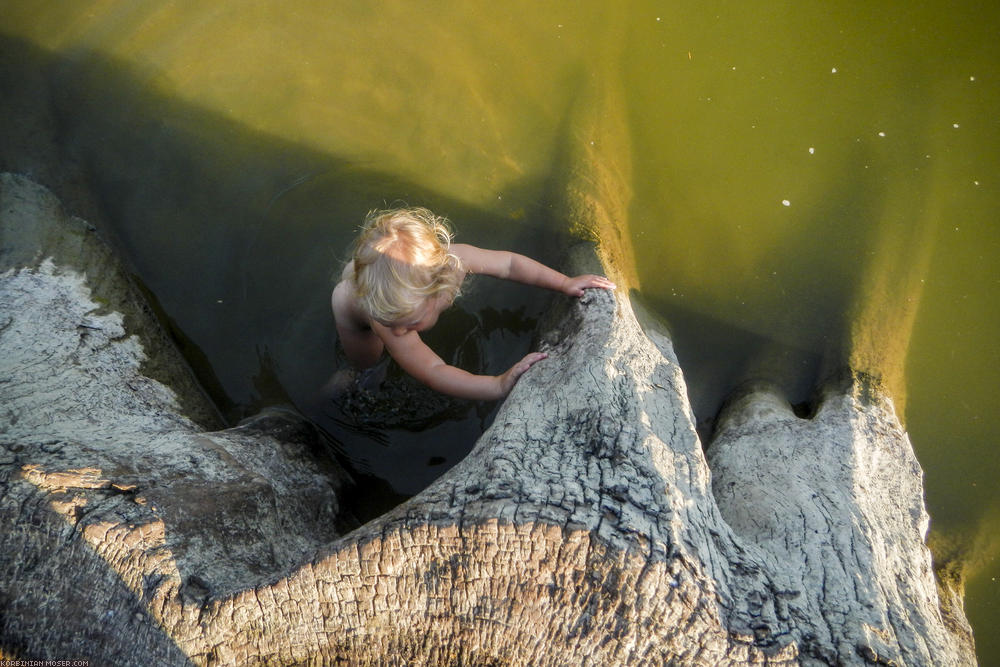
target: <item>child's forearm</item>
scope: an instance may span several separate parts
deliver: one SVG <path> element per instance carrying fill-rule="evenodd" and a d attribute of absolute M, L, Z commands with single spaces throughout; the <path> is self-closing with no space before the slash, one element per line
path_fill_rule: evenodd
<path fill-rule="evenodd" d="M 587 289 L 615 289 L 615 284 L 604 276 L 589 274 L 584 274 L 573 277 L 568 276 L 527 257 L 511 252 L 505 277 L 517 281 L 546 288 L 572 296 L 581 297 Z"/>
<path fill-rule="evenodd" d="M 506 396 L 524 373 L 536 363 L 548 357 L 546 352 L 530 352 L 500 376 L 491 376 L 475 375 L 454 367 L 443 364 L 434 367 L 434 375 L 424 375 L 424 382 L 438 391 L 459 397 L 480 400 L 497 400 Z"/>
<path fill-rule="evenodd" d="M 435 367 L 428 373 L 415 374 L 419 380 L 435 391 L 459 398 L 473 400 L 497 400 L 506 395 L 499 376 L 476 375 L 450 365 L 440 365 Z"/>
<path fill-rule="evenodd" d="M 568 279 L 566 275 L 528 257 L 515 253 L 511 253 L 508 279 L 557 291 L 562 291 Z"/>

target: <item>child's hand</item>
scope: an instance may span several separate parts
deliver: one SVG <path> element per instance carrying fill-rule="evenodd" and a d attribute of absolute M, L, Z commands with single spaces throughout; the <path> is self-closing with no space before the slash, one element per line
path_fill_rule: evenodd
<path fill-rule="evenodd" d="M 498 377 L 500 384 L 501 392 L 501 397 L 507 396 L 520 377 L 534 364 L 543 359 L 547 358 L 548 354 L 540 352 L 534 352 L 527 355 L 502 375 Z"/>
<path fill-rule="evenodd" d="M 567 278 L 562 285 L 561 289 L 565 294 L 578 297 L 583 295 L 585 289 L 595 288 L 606 289 L 615 289 L 616 285 L 606 277 L 589 274 Z"/>

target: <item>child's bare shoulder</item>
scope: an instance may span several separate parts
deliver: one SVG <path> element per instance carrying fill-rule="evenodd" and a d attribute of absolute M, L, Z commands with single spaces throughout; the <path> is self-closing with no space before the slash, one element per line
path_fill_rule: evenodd
<path fill-rule="evenodd" d="M 358 307 L 353 285 L 349 279 L 343 279 L 334 287 L 331 297 L 331 304 L 335 319 L 339 325 L 359 329 L 366 329 L 370 327 L 368 320 Z"/>

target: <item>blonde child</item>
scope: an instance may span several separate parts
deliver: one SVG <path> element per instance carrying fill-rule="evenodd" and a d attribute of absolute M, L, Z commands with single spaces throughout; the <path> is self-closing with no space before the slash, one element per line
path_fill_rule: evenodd
<path fill-rule="evenodd" d="M 581 296 L 586 288 L 614 289 L 614 284 L 606 278 L 590 274 L 570 277 L 517 253 L 481 249 L 472 245 L 452 243 L 447 220 L 424 208 L 399 208 L 368 213 L 353 254 L 332 294 L 332 308 L 340 341 L 351 364 L 359 370 L 376 365 L 385 350 L 410 375 L 438 392 L 462 398 L 492 401 L 506 396 L 523 373 L 547 354 L 531 352 L 500 376 L 476 375 L 447 364 L 423 342 L 418 334 L 434 326 L 441 312 L 451 305 L 468 273 L 487 275 L 551 289 L 572 296 Z"/>

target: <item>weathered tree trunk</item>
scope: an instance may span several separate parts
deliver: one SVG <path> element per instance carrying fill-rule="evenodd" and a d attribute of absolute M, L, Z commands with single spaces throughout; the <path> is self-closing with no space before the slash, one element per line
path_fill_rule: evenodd
<path fill-rule="evenodd" d="M 344 536 L 334 535 L 340 478 L 310 454 L 308 430 L 292 417 L 272 416 L 245 427 L 209 433 L 185 417 L 172 392 L 140 371 L 141 348 L 117 313 L 100 311 L 87 276 L 37 257 L 0 277 L 0 489 L 0 649 L 5 657 L 90 658 L 93 664 L 691 664 L 798 663 L 971 664 L 976 658 L 958 596 L 939 597 L 928 551 L 920 469 L 888 399 L 863 377 L 827 389 L 814 418 L 798 419 L 786 403 L 764 389 L 732 402 L 706 461 L 669 339 L 653 327 L 641 328 L 626 294 L 591 291 L 582 299 L 561 301 L 543 329 L 541 345 L 551 357 L 522 378 L 470 455 L 411 501 Z M 51 215 L 50 197 L 19 177 L 3 177 L 3 234 L 10 234 L 9 198 L 42 202 L 30 215 Z M 575 250 L 575 266 L 597 261 L 588 244 Z"/>

